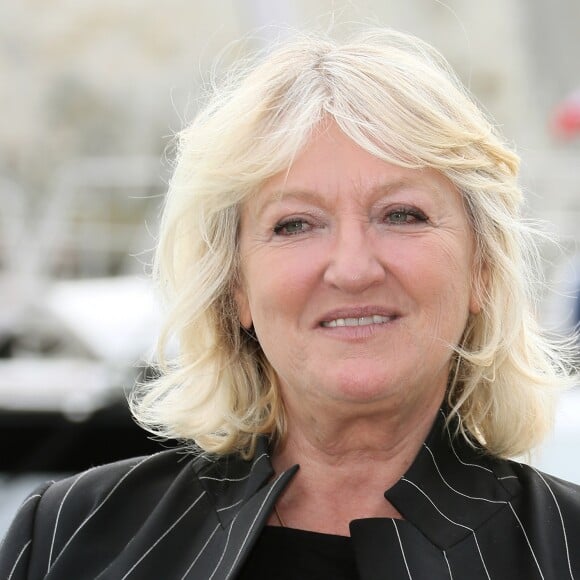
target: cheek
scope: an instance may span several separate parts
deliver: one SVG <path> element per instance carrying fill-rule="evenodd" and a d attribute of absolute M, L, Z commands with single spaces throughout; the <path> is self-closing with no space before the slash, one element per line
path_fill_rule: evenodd
<path fill-rule="evenodd" d="M 465 241 L 466 247 L 461 247 L 460 242 L 450 243 L 443 243 L 440 239 L 438 243 L 427 243 L 417 244 L 400 262 L 401 278 L 404 278 L 409 292 L 422 307 L 439 324 L 446 326 L 461 326 L 461 331 L 468 316 L 472 295 L 471 289 L 472 269 L 472 263 L 471 256 L 464 250 L 469 249 L 469 241 Z"/>
<path fill-rule="evenodd" d="M 472 266 L 471 261 L 465 257 L 461 258 L 454 254 L 443 260 L 446 267 L 441 269 L 439 281 L 439 291 L 441 299 L 440 312 L 442 332 L 441 333 L 448 342 L 455 345 L 459 342 L 466 326 L 470 311 L 472 292 L 471 293 Z"/>
<path fill-rule="evenodd" d="M 255 323 L 271 324 L 276 319 L 294 314 L 305 306 L 312 291 L 313 281 L 316 277 L 314 263 L 308 256 L 301 253 L 289 252 L 275 257 L 266 252 L 260 256 L 254 256 L 251 267 L 247 269 L 247 279 L 248 299 L 253 318 Z"/>

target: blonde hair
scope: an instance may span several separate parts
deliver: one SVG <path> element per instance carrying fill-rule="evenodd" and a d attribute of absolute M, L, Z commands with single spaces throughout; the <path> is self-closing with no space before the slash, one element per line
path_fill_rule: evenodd
<path fill-rule="evenodd" d="M 333 118 L 347 136 L 376 157 L 409 168 L 433 167 L 449 178 L 462 193 L 476 239 L 477 284 L 482 304 L 481 313 L 470 317 L 461 344 L 455 349 L 447 399 L 466 439 L 478 441 L 499 457 L 521 454 L 537 445 L 551 425 L 554 393 L 568 382 L 567 359 L 538 329 L 534 315 L 534 277 L 539 270 L 533 230 L 521 219 L 522 194 L 517 179 L 519 160 L 498 135 L 437 50 L 417 38 L 391 30 L 369 30 L 341 43 L 319 34 L 300 34 L 270 51 L 264 58 L 231 74 L 191 124 L 180 135 L 177 162 L 167 195 L 155 263 L 155 276 L 169 307 L 167 321 L 159 342 L 159 378 L 136 389 L 130 402 L 137 421 L 158 435 L 185 440 L 210 453 L 252 455 L 259 434 L 284 438 L 285 422 L 276 375 L 256 339 L 241 328 L 233 295 L 238 275 L 238 233 L 240 204 L 270 177 L 288 168 L 317 125 L 325 118 Z M 163 355 L 171 336 L 177 337 L 180 352 L 168 362 Z"/>

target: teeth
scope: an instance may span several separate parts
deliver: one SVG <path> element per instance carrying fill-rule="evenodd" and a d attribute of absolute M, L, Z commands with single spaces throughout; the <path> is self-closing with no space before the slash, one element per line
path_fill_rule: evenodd
<path fill-rule="evenodd" d="M 331 328 L 349 326 L 361 326 L 375 324 L 383 324 L 388 322 L 393 318 L 379 315 L 373 315 L 373 316 L 354 318 L 340 318 L 326 322 L 322 322 L 322 326 Z"/>

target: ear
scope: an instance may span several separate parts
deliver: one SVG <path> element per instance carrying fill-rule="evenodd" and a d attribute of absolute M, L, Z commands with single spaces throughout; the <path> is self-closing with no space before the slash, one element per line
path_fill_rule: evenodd
<path fill-rule="evenodd" d="M 246 290 L 242 286 L 241 282 L 238 282 L 234 290 L 234 298 L 236 303 L 239 320 L 241 325 L 246 329 L 250 329 L 252 326 L 252 318 L 250 306 Z"/>
<path fill-rule="evenodd" d="M 481 302 L 478 297 L 476 292 L 472 292 L 472 294 L 469 303 L 469 310 L 470 314 L 475 315 L 479 314 L 481 311 Z"/>
<path fill-rule="evenodd" d="M 472 282 L 472 288 L 469 303 L 469 310 L 470 314 L 475 315 L 479 314 L 482 309 L 484 301 L 484 296 L 486 296 L 489 285 L 490 274 L 488 265 L 485 262 L 474 268 L 474 274 Z"/>

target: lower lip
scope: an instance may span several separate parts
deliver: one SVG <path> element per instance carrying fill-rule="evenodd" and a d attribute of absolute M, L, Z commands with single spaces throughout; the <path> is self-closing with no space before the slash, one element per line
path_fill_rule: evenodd
<path fill-rule="evenodd" d="M 373 324 L 352 326 L 347 326 L 327 327 L 319 325 L 317 330 L 324 332 L 326 336 L 344 340 L 364 340 L 376 336 L 376 335 L 389 330 L 397 323 L 400 318 L 399 317 L 395 317 L 387 322 L 377 324 Z"/>

